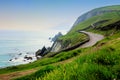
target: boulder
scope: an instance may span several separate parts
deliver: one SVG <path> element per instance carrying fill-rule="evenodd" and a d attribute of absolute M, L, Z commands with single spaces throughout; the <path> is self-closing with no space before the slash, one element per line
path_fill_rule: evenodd
<path fill-rule="evenodd" d="M 26 56 L 23 58 L 27 60 L 32 60 L 34 58 Z"/>
<path fill-rule="evenodd" d="M 46 48 L 45 45 L 43 48 L 38 50 L 35 54 L 37 59 L 42 58 L 39 56 L 44 56 L 45 55 L 49 52 L 51 48 L 50 47 Z"/>

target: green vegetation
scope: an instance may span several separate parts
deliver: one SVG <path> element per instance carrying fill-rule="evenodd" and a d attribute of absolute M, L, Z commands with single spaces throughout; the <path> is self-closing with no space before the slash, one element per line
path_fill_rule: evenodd
<path fill-rule="evenodd" d="M 76 60 L 75 58 L 72 62 L 64 64 L 56 65 L 47 66 L 42 69 L 38 70 L 37 72 L 27 76 L 17 79 L 15 80 L 29 80 L 31 77 L 31 80 L 57 80 L 76 80 L 108 80 L 119 79 L 120 69 L 119 70 L 120 62 L 120 40 L 119 36 L 120 32 L 119 30 L 117 33 L 112 36 L 110 36 L 99 42 L 95 45 L 92 47 L 84 49 L 81 49 L 73 50 L 73 54 L 79 53 L 78 54 L 80 55 L 77 55 Z M 62 54 L 62 53 L 57 55 L 54 57 L 52 58 L 59 58 L 63 56 L 65 56 L 64 57 L 68 55 L 67 51 L 66 53 Z"/>
<path fill-rule="evenodd" d="M 120 10 L 120 5 L 113 5 L 111 6 L 103 7 L 95 9 L 95 10 L 99 10 L 97 9 L 102 10 Z"/>
<path fill-rule="evenodd" d="M 93 50 L 83 53 L 85 54 L 81 54 L 80 57 L 73 62 L 69 64 L 63 65 L 59 68 L 54 70 L 49 73 L 47 73 L 45 77 L 37 79 L 38 80 L 57 80 L 55 79 L 60 80 L 74 80 L 72 79 L 77 80 L 107 80 L 120 79 L 120 74 L 119 76 L 120 72 L 119 73 L 120 69 L 119 70 L 120 63 L 120 47 L 119 49 L 120 45 L 120 40 L 119 38 L 113 39 L 112 39 L 113 37 L 109 37 L 110 40 L 106 39 L 98 43 L 95 47 L 91 48 Z M 102 45 L 100 46 L 103 42 L 105 43 L 102 47 Z M 114 34 L 114 38 L 116 36 L 119 34 L 115 35 Z"/>
<path fill-rule="evenodd" d="M 81 50 L 78 49 L 76 50 L 66 52 L 62 52 L 59 54 L 53 57 L 49 58 L 43 58 L 39 60 L 32 63 L 27 64 L 23 65 L 9 67 L 2 69 L 0 69 L 0 74 L 13 72 L 18 71 L 30 69 L 34 68 L 38 68 L 38 69 L 47 65 L 58 62 L 71 58 L 80 54 Z"/>
<path fill-rule="evenodd" d="M 12 72 L 28 70 L 37 68 L 37 71 L 34 73 L 14 79 L 17 80 L 119 80 L 120 78 L 120 35 L 120 30 L 116 30 L 115 28 L 104 31 L 97 29 L 91 28 L 86 31 L 88 31 L 93 32 L 105 35 L 105 39 L 102 40 L 95 44 L 94 46 L 86 48 L 77 48 L 77 49 L 65 52 L 62 52 L 52 57 L 47 57 L 51 54 L 55 54 L 53 53 L 51 53 L 41 59 L 29 64 L 26 64 L 17 66 L 9 67 L 2 69 L 0 69 L 0 74 L 8 73 L 8 74 Z M 67 35 L 60 37 L 59 40 L 61 40 L 64 47 L 68 47 L 73 46 L 78 43 L 87 39 L 87 36 L 83 34 L 78 33 L 77 31 L 81 29 L 87 28 L 88 27 L 92 25 L 90 24 L 94 24 L 101 21 L 108 20 L 106 22 L 95 25 L 96 28 L 101 28 L 106 26 L 107 25 L 112 24 L 118 21 L 120 21 L 120 12 L 109 12 L 111 13 L 107 13 L 97 16 L 95 16 L 83 22 L 82 22 L 76 26 L 69 32 L 68 31 Z M 120 10 L 120 6 L 113 6 L 115 7 L 108 6 L 110 7 L 100 8 L 97 9 L 107 9 Z"/>
<path fill-rule="evenodd" d="M 92 18 L 87 19 L 87 20 L 80 23 L 74 27 L 73 26 L 72 30 L 69 31 L 66 35 L 59 38 L 59 40 L 63 41 L 62 42 L 63 47 L 64 45 L 64 49 L 66 47 L 70 47 L 74 45 L 79 43 L 80 42 L 85 40 L 89 38 L 84 34 L 81 34 L 77 32 L 77 31 L 88 27 L 96 23 L 102 21 L 107 20 L 109 20 L 103 23 L 101 23 L 95 26 L 97 28 L 101 28 L 107 25 L 114 23 L 118 21 L 120 21 L 120 11 L 116 11 L 114 12 L 104 13 L 104 14 L 92 17 Z M 120 10 L 120 6 L 108 6 L 110 7 L 106 7 L 95 9 L 96 10 Z"/>
<path fill-rule="evenodd" d="M 66 35 L 59 38 L 60 41 L 62 41 L 62 44 L 63 48 L 70 47 L 75 45 L 83 41 L 88 39 L 88 36 L 82 33 L 78 33 L 76 30 L 75 32 L 69 33 Z M 74 34 L 74 35 L 73 36 L 73 34 Z"/>
<path fill-rule="evenodd" d="M 43 77 L 46 73 L 48 73 L 54 69 L 58 67 L 51 66 L 53 65 L 49 65 L 47 66 L 46 66 L 42 68 L 35 73 L 30 75 L 27 75 L 27 76 L 16 79 L 17 80 L 35 80 L 35 78 Z"/>
<path fill-rule="evenodd" d="M 82 22 L 73 28 L 69 33 L 76 32 L 74 31 L 79 30 L 89 27 L 90 25 L 100 21 L 107 20 L 108 20 L 108 21 L 99 25 L 98 25 L 94 27 L 98 27 L 97 28 L 106 26 L 106 25 L 114 23 L 120 20 L 120 12 L 109 12 L 111 13 L 107 13 L 97 16 L 93 16 L 95 17 L 90 18 L 87 20 L 83 22 Z"/>

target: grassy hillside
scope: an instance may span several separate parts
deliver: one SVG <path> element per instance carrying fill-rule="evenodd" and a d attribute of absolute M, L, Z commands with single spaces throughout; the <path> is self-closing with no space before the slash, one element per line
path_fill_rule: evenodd
<path fill-rule="evenodd" d="M 76 30 L 75 32 L 73 32 L 64 36 L 63 36 L 58 39 L 62 41 L 62 46 L 63 44 L 64 48 L 73 46 L 89 38 L 87 38 L 88 36 L 87 35 L 80 33 L 79 34 Z M 74 34 L 74 35 L 73 36 L 73 34 Z"/>
<path fill-rule="evenodd" d="M 107 80 L 120 79 L 120 74 L 119 76 L 120 72 L 119 73 L 120 69 L 119 70 L 120 63 L 120 50 L 119 46 L 120 48 L 120 43 L 119 34 L 117 34 L 115 35 L 111 37 L 110 36 L 108 41 L 108 39 L 106 39 L 98 43 L 96 46 L 89 49 L 85 51 L 83 52 L 85 53 L 80 54 L 80 56 L 75 60 L 69 64 L 63 65 L 56 69 L 55 69 L 52 71 L 48 73 L 47 72 L 45 76 L 44 74 L 44 77 L 36 79 L 37 80 L 57 80 L 55 79 L 60 80 Z M 115 37 L 114 38 L 114 39 L 111 38 Z M 104 45 L 101 44 L 105 43 L 104 44 Z"/>
<path fill-rule="evenodd" d="M 87 12 L 80 16 L 78 18 L 73 25 L 73 27 L 71 29 L 80 23 L 86 20 L 95 16 L 101 15 L 106 13 L 115 12 L 119 12 L 120 10 L 120 5 L 113 5 L 115 6 L 110 6 L 98 8 L 92 10 Z"/>
<path fill-rule="evenodd" d="M 75 53 L 77 57 L 70 62 L 65 64 L 51 65 L 47 65 L 43 68 L 34 73 L 30 75 L 28 75 L 24 77 L 16 79 L 17 80 L 51 80 L 107 80 L 120 79 L 120 68 L 119 70 L 120 62 L 120 35 L 119 37 L 120 31 L 119 31 L 114 34 L 115 35 L 110 36 L 99 42 L 95 45 L 92 47 L 84 49 L 79 49 L 68 52 L 66 52 L 59 54 L 52 58 L 56 58 L 64 57 L 69 55 L 70 57 L 71 53 L 75 55 Z M 66 59 L 61 59 L 64 60 Z"/>
<path fill-rule="evenodd" d="M 17 66 L 9 67 L 2 69 L 0 69 L 0 75 L 4 74 L 8 74 L 9 75 L 14 72 L 24 72 L 28 70 L 34 69 L 37 71 L 30 74 L 26 74 L 26 75 L 19 78 L 13 78 L 16 80 L 116 80 L 120 79 L 120 52 L 120 31 L 119 29 L 117 30 L 114 28 L 109 29 L 105 31 L 100 29 L 104 27 L 110 27 L 106 25 L 115 24 L 115 22 L 120 21 L 120 12 L 109 12 L 111 13 L 106 13 L 101 15 L 95 16 L 81 23 L 76 26 L 69 32 L 64 36 L 60 37 L 59 40 L 61 40 L 63 45 L 66 47 L 69 47 L 74 45 L 78 43 L 87 39 L 87 36 L 83 34 L 81 34 L 77 32 L 78 30 L 86 28 L 92 25 L 93 25 L 96 27 L 94 28 L 87 29 L 87 31 L 93 32 L 105 35 L 108 34 L 105 38 L 104 40 L 98 42 L 98 43 L 91 47 L 85 48 L 77 48 L 77 49 L 65 52 L 62 52 L 52 57 L 45 57 L 32 63 L 28 64 L 21 65 Z M 119 10 L 120 8 L 120 6 L 113 7 L 112 6 L 103 8 L 101 9 L 114 9 Z M 104 20 L 108 20 L 104 22 L 102 22 Z M 13 77 L 15 75 L 14 73 Z M 111 34 L 112 32 L 112 36 Z"/>
<path fill-rule="evenodd" d="M 99 28 L 100 26 L 100 28 L 105 26 L 116 22 L 120 20 L 120 11 L 115 12 L 117 11 L 116 10 L 119 10 L 120 10 L 120 5 L 116 6 L 111 6 L 105 7 L 94 9 L 95 10 L 115 10 L 115 11 L 110 12 L 106 13 L 96 16 L 95 16 L 84 21 L 75 26 L 65 35 L 59 38 L 59 41 L 60 39 L 62 41 L 62 45 L 64 45 L 64 47 L 68 47 L 72 46 L 76 44 L 78 44 L 78 42 L 83 41 L 87 39 L 87 36 L 83 34 L 79 34 L 77 31 L 88 27 L 98 22 L 102 21 L 107 20 L 106 22 L 102 23 L 99 24 L 94 27 Z"/>
<path fill-rule="evenodd" d="M 120 5 L 113 5 L 111 6 L 103 7 L 95 9 L 95 10 L 99 10 L 97 9 L 102 10 L 120 10 Z"/>
<path fill-rule="evenodd" d="M 80 30 L 90 26 L 90 25 L 100 21 L 107 20 L 109 21 L 106 22 L 96 26 L 97 27 L 103 27 L 109 24 L 115 23 L 116 22 L 120 20 L 120 12 L 109 12 L 111 13 L 107 13 L 97 16 L 95 16 L 79 24 L 72 29 L 69 33 L 75 32 L 76 30 Z"/>

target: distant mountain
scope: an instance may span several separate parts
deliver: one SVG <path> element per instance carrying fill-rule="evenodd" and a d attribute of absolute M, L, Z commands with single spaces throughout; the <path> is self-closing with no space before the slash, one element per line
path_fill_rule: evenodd
<path fill-rule="evenodd" d="M 73 25 L 73 27 L 86 20 L 94 16 L 101 15 L 105 13 L 116 12 L 120 12 L 120 5 L 113 5 L 115 6 L 110 6 L 98 8 L 92 10 L 84 14 L 79 17 L 78 18 Z"/>

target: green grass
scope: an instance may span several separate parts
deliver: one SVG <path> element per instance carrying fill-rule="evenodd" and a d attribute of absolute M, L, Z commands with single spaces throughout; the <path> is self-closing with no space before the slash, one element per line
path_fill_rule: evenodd
<path fill-rule="evenodd" d="M 46 65 L 35 73 L 34 73 L 30 75 L 25 76 L 21 78 L 16 79 L 19 80 L 30 80 L 30 76 L 31 78 L 31 80 L 57 80 L 77 80 L 108 80 L 119 79 L 120 69 L 119 70 L 120 62 L 120 37 L 119 39 L 120 30 L 113 35 L 108 37 L 103 40 L 98 42 L 97 44 L 92 47 L 87 48 L 83 49 L 78 49 L 71 51 L 67 52 L 63 52 L 54 56 L 52 60 L 57 59 L 58 61 L 62 61 L 70 58 L 74 56 L 74 57 L 77 56 L 76 59 L 69 63 L 57 65 Z M 48 62 L 51 62 L 52 58 L 51 60 L 48 60 Z M 51 68 L 52 66 L 52 70 Z"/>
<path fill-rule="evenodd" d="M 120 31 L 119 33 L 113 36 L 111 36 L 110 35 L 109 40 L 107 38 L 100 42 L 96 44 L 96 46 L 90 48 L 92 49 L 87 49 L 87 51 L 85 51 L 81 54 L 80 55 L 77 59 L 72 62 L 68 64 L 62 65 L 60 67 L 53 70 L 45 75 L 41 78 L 42 77 L 35 79 L 38 80 L 57 80 L 55 79 L 60 80 L 111 80 L 116 79 L 116 80 L 120 79 L 120 67 L 119 69 L 120 63 L 120 39 L 118 35 L 120 34 Z M 103 45 L 99 45 L 104 42 L 105 44 Z"/>
<path fill-rule="evenodd" d="M 120 20 L 120 12 L 109 12 L 111 13 L 106 13 L 101 15 L 95 16 L 86 20 L 87 21 L 82 22 L 73 28 L 69 33 L 75 32 L 75 31 L 83 29 L 90 26 L 90 25 L 103 20 L 109 20 L 109 21 L 101 24 L 100 27 L 103 27 L 109 24 L 111 24 Z"/>
<path fill-rule="evenodd" d="M 63 42 L 61 43 L 63 47 L 64 48 L 73 46 L 83 41 L 88 39 L 88 36 L 82 33 L 78 33 L 77 31 L 70 33 L 68 33 L 68 34 L 63 36 L 58 39 Z"/>
<path fill-rule="evenodd" d="M 44 77 L 45 74 L 48 73 L 54 69 L 60 66 L 56 66 L 56 67 L 52 65 L 48 65 L 42 68 L 36 72 L 26 76 L 19 78 L 13 79 L 16 80 L 22 80 L 20 79 L 25 80 L 35 80 L 35 78 Z"/>
<path fill-rule="evenodd" d="M 91 29 L 87 30 L 89 31 L 105 35 L 110 34 L 114 32 L 114 34 L 110 36 L 110 35 L 105 38 L 104 40 L 100 41 L 97 43 L 92 47 L 81 49 L 77 49 L 70 51 L 66 52 L 62 52 L 58 54 L 53 57 L 47 57 L 47 56 L 39 60 L 29 64 L 27 64 L 16 66 L 9 67 L 1 69 L 0 70 L 0 74 L 9 73 L 19 71 L 29 70 L 31 69 L 38 68 L 38 71 L 29 75 L 21 77 L 22 78 L 16 78 L 16 80 L 115 80 L 113 79 L 117 80 L 120 79 L 120 52 L 120 33 L 119 29 L 117 32 L 115 29 L 112 29 L 107 31 L 103 31 Z M 120 19 L 119 13 L 115 12 L 110 12 L 112 13 L 107 13 L 97 16 L 95 16 L 81 23 L 76 26 L 69 32 L 64 36 L 60 37 L 59 40 L 61 40 L 64 47 L 64 48 L 67 47 L 73 46 L 87 39 L 87 36 L 83 34 L 76 32 L 78 30 L 83 29 L 97 22 L 104 20 L 109 20 L 109 21 L 96 26 L 96 27 L 100 28 L 113 23 L 119 21 Z M 120 6 L 116 6 L 112 8 L 118 10 L 120 9 Z M 70 63 L 64 62 L 64 60 L 69 61 L 70 57 L 72 60 Z M 112 7 L 106 7 L 108 8 L 103 8 L 105 9 L 109 9 Z M 63 64 L 58 63 L 60 62 L 63 62 Z"/>
<path fill-rule="evenodd" d="M 100 9 L 101 10 L 120 10 L 120 5 L 113 5 L 111 6 L 103 7 L 95 9 L 96 10 Z"/>
<path fill-rule="evenodd" d="M 78 33 L 77 31 L 88 27 L 92 24 L 93 24 L 100 21 L 107 20 L 109 20 L 107 22 L 97 25 L 96 28 L 101 28 L 108 25 L 116 22 L 120 20 L 120 12 L 109 12 L 111 13 L 106 13 L 101 15 L 95 16 L 86 20 L 86 21 L 80 23 L 74 27 L 71 29 L 73 30 L 71 30 L 65 35 L 59 38 L 60 42 L 61 41 L 63 42 L 61 43 L 63 46 L 63 48 L 74 46 L 74 45 L 79 43 L 80 42 L 85 41 L 83 40 L 89 39 L 87 38 L 89 37 L 84 34 Z M 110 33 L 105 33 L 107 34 L 108 34 Z M 106 32 L 102 32 L 104 33 Z"/>
<path fill-rule="evenodd" d="M 78 50 L 74 50 L 66 52 L 62 52 L 55 56 L 50 58 L 44 58 L 36 61 L 32 63 L 22 65 L 9 67 L 1 69 L 0 70 L 0 74 L 14 72 L 16 71 L 27 70 L 34 68 L 38 68 L 38 69 L 47 65 L 58 62 L 71 58 L 76 56 L 80 54 L 81 52 L 81 50 L 77 49 Z"/>
<path fill-rule="evenodd" d="M 108 25 L 116 22 L 120 20 L 120 12 L 119 11 L 115 12 L 117 11 L 113 12 L 106 13 L 92 17 L 82 22 L 75 26 L 65 35 L 59 38 L 58 40 L 61 41 L 62 47 L 63 49 L 69 47 L 74 46 L 74 45 L 79 43 L 80 42 L 84 41 L 84 40 L 88 39 L 88 36 L 84 35 L 86 34 L 78 33 L 77 31 L 88 27 L 92 24 L 94 24 L 100 21 L 107 20 L 108 20 L 108 21 L 97 25 L 96 28 L 101 28 Z M 97 10 L 120 10 L 120 5 L 116 5 L 118 6 L 111 6 L 105 7 L 94 9 L 94 11 Z"/>

